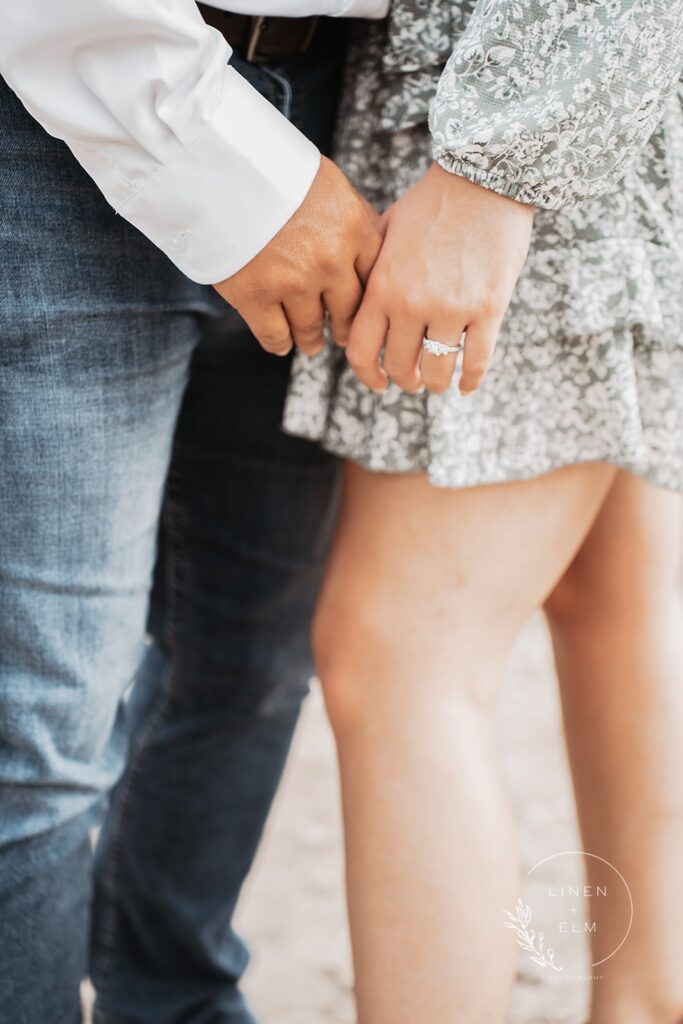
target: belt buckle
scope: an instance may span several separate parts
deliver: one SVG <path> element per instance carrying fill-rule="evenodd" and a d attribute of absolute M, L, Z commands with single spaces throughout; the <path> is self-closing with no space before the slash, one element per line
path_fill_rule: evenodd
<path fill-rule="evenodd" d="M 260 61 L 266 61 L 273 58 L 267 55 L 259 56 L 257 51 L 261 35 L 266 24 L 270 16 L 252 16 L 246 50 L 246 61 L 253 63 L 257 63 Z M 311 16 L 309 26 L 305 36 L 302 41 L 297 53 L 304 53 L 308 48 L 312 40 L 316 30 L 319 19 L 319 16 Z"/>

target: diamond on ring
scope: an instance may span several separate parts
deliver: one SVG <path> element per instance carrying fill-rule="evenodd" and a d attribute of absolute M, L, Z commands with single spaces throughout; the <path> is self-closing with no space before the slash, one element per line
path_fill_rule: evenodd
<path fill-rule="evenodd" d="M 438 356 L 456 355 L 462 350 L 463 346 L 462 340 L 456 345 L 451 345 L 425 337 L 423 340 L 423 347 L 425 351 L 433 355 Z"/>

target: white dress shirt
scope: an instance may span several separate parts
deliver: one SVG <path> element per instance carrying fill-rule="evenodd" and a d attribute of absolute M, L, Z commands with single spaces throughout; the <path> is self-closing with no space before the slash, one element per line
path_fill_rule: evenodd
<path fill-rule="evenodd" d="M 320 156 L 317 149 L 227 63 L 232 51 L 219 32 L 205 24 L 193 0 L 0 0 L 0 73 L 28 109 L 50 134 L 64 140 L 117 212 L 137 227 L 188 276 L 199 283 L 215 283 L 235 273 L 263 248 L 300 206 L 317 172 Z M 217 0 L 211 5 L 242 13 L 295 16 L 311 15 L 383 17 L 389 0 Z"/>

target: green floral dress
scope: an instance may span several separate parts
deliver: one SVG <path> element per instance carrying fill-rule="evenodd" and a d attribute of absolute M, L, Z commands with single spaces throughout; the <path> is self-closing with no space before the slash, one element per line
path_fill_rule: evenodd
<path fill-rule="evenodd" d="M 433 158 L 450 171 L 537 208 L 530 252 L 503 324 L 491 369 L 480 391 L 464 399 L 454 386 L 446 395 L 404 395 L 394 386 L 379 396 L 359 383 L 332 342 L 317 358 L 295 357 L 284 422 L 287 431 L 321 441 L 327 449 L 381 472 L 425 471 L 436 486 L 457 487 L 531 477 L 565 464 L 602 459 L 644 476 L 658 485 L 683 490 L 683 0 L 394 0 L 388 20 L 355 26 L 337 141 L 337 158 L 355 185 L 377 206 L 383 209 L 421 176 Z"/>

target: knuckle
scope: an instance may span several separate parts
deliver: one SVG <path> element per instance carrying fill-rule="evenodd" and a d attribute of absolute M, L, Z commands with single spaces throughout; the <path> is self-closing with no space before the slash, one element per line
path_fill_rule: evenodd
<path fill-rule="evenodd" d="M 461 379 L 459 387 L 462 392 L 467 394 L 478 390 L 482 382 L 483 377 L 475 377 L 465 374 Z"/>
<path fill-rule="evenodd" d="M 358 197 L 354 195 L 352 204 L 349 203 L 347 224 L 351 231 L 361 234 L 365 234 L 371 225 L 362 201 Z"/>
<path fill-rule="evenodd" d="M 488 358 L 479 358 L 467 364 L 465 371 L 468 379 L 472 379 L 481 380 L 487 371 L 489 363 Z"/>
<path fill-rule="evenodd" d="M 295 333 L 309 337 L 317 337 L 322 333 L 323 327 L 323 323 L 320 319 L 316 321 L 309 321 L 295 326 Z"/>
<path fill-rule="evenodd" d="M 401 372 L 394 374 L 386 370 L 391 381 L 403 391 L 414 391 L 419 385 L 419 380 L 412 374 L 404 372 Z"/>
<path fill-rule="evenodd" d="M 482 294 L 477 305 L 479 315 L 487 318 L 496 318 L 503 315 L 507 305 L 507 301 L 499 289 L 490 289 Z"/>
<path fill-rule="evenodd" d="M 444 312 L 444 321 L 452 326 L 450 336 L 451 343 L 456 344 L 460 339 L 461 334 L 465 329 L 464 325 L 472 319 L 463 303 L 456 304 L 452 303 Z"/>
<path fill-rule="evenodd" d="M 325 277 L 329 277 L 338 271 L 341 263 L 341 259 L 336 250 L 329 249 L 319 255 L 318 265 L 320 270 Z"/>
<path fill-rule="evenodd" d="M 312 345 L 305 346 L 299 345 L 298 348 L 301 353 L 306 356 L 314 356 L 318 354 L 322 351 L 323 346 L 318 344 L 315 345 L 311 344 Z"/>
<path fill-rule="evenodd" d="M 352 327 L 353 321 L 353 317 L 330 317 L 330 328 L 335 335 L 342 334 L 346 337 L 349 337 Z"/>
<path fill-rule="evenodd" d="M 287 349 L 291 346 L 291 340 L 288 336 L 280 334 L 260 333 L 259 338 L 261 345 L 269 351 L 276 352 Z"/>
<path fill-rule="evenodd" d="M 425 366 L 422 370 L 422 380 L 428 390 L 437 393 L 443 393 L 450 387 L 452 380 L 452 375 L 446 375 L 441 372 L 431 372 Z"/>
<path fill-rule="evenodd" d="M 400 300 L 400 306 L 402 310 L 412 318 L 420 316 L 423 309 L 429 308 L 429 303 L 425 296 L 418 292 L 413 290 L 403 291 Z"/>
<path fill-rule="evenodd" d="M 305 281 L 298 279 L 291 279 L 287 284 L 284 290 L 284 294 L 287 300 L 293 301 L 303 302 L 306 298 L 308 294 L 308 287 L 309 287 Z"/>
<path fill-rule="evenodd" d="M 359 303 L 350 301 L 332 311 L 328 309 L 330 322 L 334 323 L 335 325 L 350 328 L 354 320 Z"/>
<path fill-rule="evenodd" d="M 348 262 L 348 248 L 341 239 L 336 238 L 328 240 L 327 246 L 319 252 L 317 259 L 318 267 L 325 276 L 336 274 L 343 267 L 345 260 L 345 254 Z"/>
<path fill-rule="evenodd" d="M 392 380 L 397 383 L 401 380 L 407 379 L 410 375 L 407 371 L 405 366 L 387 354 L 384 359 L 383 365 L 386 372 Z"/>
<path fill-rule="evenodd" d="M 349 365 L 354 372 L 358 373 L 364 371 L 369 364 L 356 353 L 351 351 L 347 347 L 346 352 L 346 358 Z"/>
<path fill-rule="evenodd" d="M 388 275 L 382 270 L 375 268 L 372 272 L 368 280 L 366 288 L 366 293 L 374 302 L 382 304 L 384 299 L 390 295 L 390 281 Z"/>
<path fill-rule="evenodd" d="M 353 371 L 357 373 L 366 373 L 372 367 L 372 362 L 366 354 L 355 351 L 349 346 L 346 350 L 346 358 Z"/>
<path fill-rule="evenodd" d="M 339 344 L 347 345 L 349 337 L 349 329 L 342 326 L 338 326 L 334 324 L 331 324 L 331 332 L 335 341 Z"/>
<path fill-rule="evenodd" d="M 451 381 L 437 380 L 424 380 L 425 386 L 430 393 L 439 394 L 443 394 L 450 389 Z"/>
<path fill-rule="evenodd" d="M 245 291 L 251 301 L 258 303 L 266 303 L 272 301 L 273 297 L 281 293 L 286 284 L 281 269 L 275 266 L 270 265 L 261 269 L 258 275 L 251 278 Z"/>
<path fill-rule="evenodd" d="M 408 367 L 393 359 L 389 359 L 385 357 L 383 365 L 386 372 L 394 383 L 401 386 L 415 380 L 415 372 L 412 367 Z"/>

